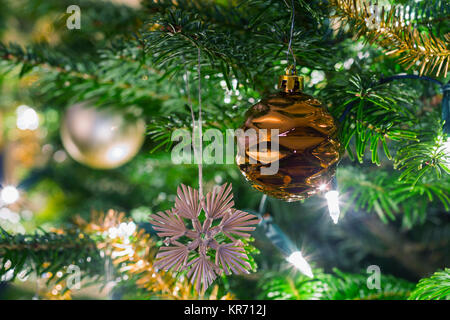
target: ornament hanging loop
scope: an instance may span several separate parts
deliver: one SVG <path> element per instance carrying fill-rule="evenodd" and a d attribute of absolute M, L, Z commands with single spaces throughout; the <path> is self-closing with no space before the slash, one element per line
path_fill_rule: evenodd
<path fill-rule="evenodd" d="M 289 40 L 288 49 L 286 55 L 286 60 L 289 61 L 289 56 L 290 52 L 292 54 L 293 64 L 293 68 L 296 69 L 296 60 L 295 55 L 292 48 L 293 35 L 295 20 L 295 5 L 294 0 L 292 0 L 291 3 L 291 17 L 290 22 L 291 24 L 290 29 Z"/>
<path fill-rule="evenodd" d="M 296 68 L 294 65 L 290 65 L 286 70 L 285 74 L 279 76 L 278 88 L 280 91 L 288 93 L 299 92 L 303 91 L 304 87 L 304 79 L 302 76 L 298 76 L 297 73 Z"/>

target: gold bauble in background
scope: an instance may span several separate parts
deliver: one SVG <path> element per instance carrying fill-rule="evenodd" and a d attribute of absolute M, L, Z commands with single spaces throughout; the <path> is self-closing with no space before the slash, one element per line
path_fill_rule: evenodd
<path fill-rule="evenodd" d="M 244 151 L 241 156 L 238 155 L 237 162 L 242 173 L 256 189 L 270 196 L 287 201 L 296 201 L 304 199 L 317 192 L 328 184 L 333 176 L 340 157 L 341 146 L 337 138 L 337 124 L 325 107 L 315 98 L 302 92 L 303 88 L 303 78 L 296 75 L 295 71 L 289 68 L 286 75 L 280 76 L 279 87 L 280 91 L 265 98 L 250 108 L 247 112 L 243 130 L 255 129 L 258 134 L 260 129 L 267 129 L 267 138 L 254 141 L 246 139 L 237 142 Z M 270 129 L 279 129 L 279 153 L 270 151 Z M 278 161 L 279 169 L 277 173 L 272 175 L 261 175 L 261 167 L 270 167 L 274 161 Z M 259 148 L 255 149 L 250 148 L 251 143 L 259 145 L 266 140 L 268 151 L 262 153 Z M 251 158 L 255 163 L 250 163 Z"/>
<path fill-rule="evenodd" d="M 124 164 L 134 157 L 138 152 L 142 145 L 145 137 L 146 126 L 144 121 L 140 119 L 136 120 L 128 120 L 123 113 L 114 109 L 95 108 L 85 102 L 73 105 L 67 109 L 62 121 L 60 131 L 62 142 L 66 150 L 72 158 L 81 163 L 93 168 L 102 169 L 110 169 L 118 167 Z"/>

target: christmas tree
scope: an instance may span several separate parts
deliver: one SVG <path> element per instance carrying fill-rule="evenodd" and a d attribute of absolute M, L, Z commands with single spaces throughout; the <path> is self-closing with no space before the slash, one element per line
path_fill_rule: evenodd
<path fill-rule="evenodd" d="M 0 0 L 0 186 L 0 299 L 352 299 L 426 299 L 446 300 L 450 298 L 450 219 L 450 89 L 448 78 L 450 55 L 450 7 L 447 0 L 386 0 L 375 3 L 364 0 L 21 0 Z"/>

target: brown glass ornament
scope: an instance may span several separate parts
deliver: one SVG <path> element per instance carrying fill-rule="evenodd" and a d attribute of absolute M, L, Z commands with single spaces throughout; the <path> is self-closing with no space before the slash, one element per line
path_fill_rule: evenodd
<path fill-rule="evenodd" d="M 340 158 L 341 145 L 337 139 L 337 124 L 325 107 L 315 98 L 302 92 L 303 88 L 303 78 L 297 75 L 293 69 L 289 68 L 285 75 L 280 76 L 279 87 L 279 92 L 264 98 L 247 111 L 243 130 L 254 129 L 257 134 L 263 129 L 267 129 L 267 135 L 263 139 L 259 134 L 257 140 L 248 138 L 238 139 L 238 145 L 244 152 L 238 153 L 237 162 L 241 171 L 248 181 L 258 190 L 270 196 L 287 201 L 296 201 L 304 199 L 314 194 L 328 184 L 332 178 Z M 279 152 L 272 152 L 270 142 L 271 138 L 270 129 L 279 129 Z M 277 174 L 267 175 L 261 174 L 261 168 L 272 166 L 274 161 L 278 161 L 279 168 Z M 260 147 L 265 140 L 268 146 L 266 150 Z M 250 163 L 252 159 L 255 163 Z"/>

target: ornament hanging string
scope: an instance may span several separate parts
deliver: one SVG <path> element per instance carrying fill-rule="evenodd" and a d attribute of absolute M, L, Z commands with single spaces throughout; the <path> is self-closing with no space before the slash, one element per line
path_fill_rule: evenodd
<path fill-rule="evenodd" d="M 190 110 L 192 119 L 193 137 L 192 142 L 194 153 L 194 157 L 198 166 L 199 190 L 200 200 L 203 201 L 203 184 L 202 151 L 202 117 L 201 82 L 201 51 L 199 47 L 197 52 L 198 58 L 197 70 L 198 74 L 198 101 L 199 105 L 198 116 L 198 120 L 196 121 L 195 118 L 190 91 L 189 74 L 185 63 L 185 90 L 187 95 L 188 103 Z M 196 141 L 197 134 L 199 138 L 197 142 Z M 198 127 L 195 125 L 198 121 Z"/>
<path fill-rule="evenodd" d="M 113 273 L 112 262 L 108 256 L 106 256 L 105 263 L 104 262 L 105 276 L 105 287 L 107 287 L 107 291 L 106 291 L 108 299 L 111 300 L 112 300 L 112 286 L 114 286 L 115 285 L 113 279 Z"/>
<path fill-rule="evenodd" d="M 291 3 L 291 18 L 290 35 L 287 53 L 286 56 L 286 60 L 289 61 L 289 53 L 293 54 L 292 55 L 293 63 L 293 69 L 295 73 L 296 67 L 296 61 L 294 53 L 292 47 L 293 34 L 295 19 L 295 7 L 294 0 L 292 0 Z"/>
<path fill-rule="evenodd" d="M 200 200 L 203 201 L 203 184 L 202 179 L 203 181 L 202 158 L 202 152 L 203 154 L 202 147 L 202 112 L 201 79 L 201 51 L 199 46 L 198 48 L 198 64 L 197 68 L 198 74 L 198 102 L 199 106 L 198 115 L 198 123 L 199 127 L 198 131 L 199 137 L 199 150 L 198 163 L 199 185 L 199 192 Z"/>
<path fill-rule="evenodd" d="M 36 265 L 33 261 L 31 264 L 32 268 L 32 270 L 34 270 L 36 275 L 35 292 L 34 296 L 33 296 L 32 300 L 39 300 L 40 294 L 39 295 L 40 289 L 40 285 L 39 281 L 40 279 L 38 270 Z"/>
<path fill-rule="evenodd" d="M 184 78 L 185 82 L 185 91 L 187 95 L 188 105 L 190 109 L 192 121 L 193 129 L 194 133 L 195 131 L 195 117 L 192 105 L 191 95 L 190 91 L 189 74 L 184 57 L 183 55 L 183 61 L 185 72 Z M 194 147 L 194 155 L 196 158 L 196 150 Z"/>
<path fill-rule="evenodd" d="M 185 74 L 184 78 L 185 82 L 185 91 L 187 95 L 188 105 L 190 109 L 192 121 L 192 138 L 193 136 L 192 143 L 194 155 L 194 159 L 198 159 L 198 151 L 197 146 L 195 142 L 196 130 L 196 123 L 195 116 L 192 104 L 192 100 L 190 91 L 189 74 L 185 62 L 184 58 L 183 56 L 183 61 L 185 70 Z"/>

